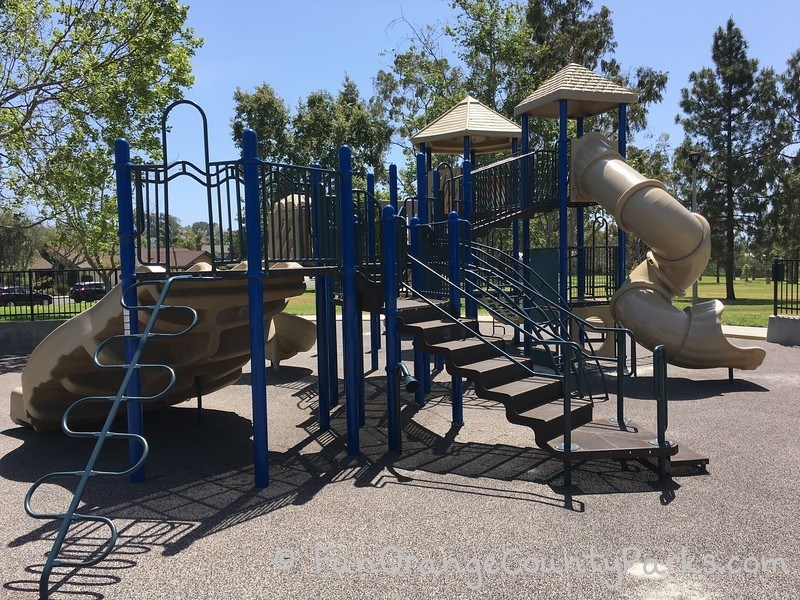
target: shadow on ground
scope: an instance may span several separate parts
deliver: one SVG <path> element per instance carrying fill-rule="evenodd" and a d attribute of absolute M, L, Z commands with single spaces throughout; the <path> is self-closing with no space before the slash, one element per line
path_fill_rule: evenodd
<path fill-rule="evenodd" d="M 270 452 L 270 487 L 262 489 L 253 488 L 251 421 L 233 412 L 206 409 L 200 422 L 196 411 L 178 407 L 165 408 L 147 422 L 146 436 L 151 446 L 146 482 L 134 486 L 125 480 L 94 479 L 84 496 L 84 505 L 92 513 L 123 521 L 115 551 L 98 566 L 78 570 L 63 568 L 54 570 L 51 581 L 61 595 L 80 598 L 103 598 L 103 589 L 120 581 L 123 570 L 137 565 L 136 557 L 157 550 L 166 556 L 178 554 L 198 540 L 288 506 L 309 503 L 324 487 L 349 482 L 353 486 L 383 489 L 401 485 L 454 493 L 511 499 L 523 503 L 582 512 L 585 506 L 575 495 L 627 492 L 653 492 L 658 489 L 652 469 L 640 464 L 596 461 L 578 465 L 573 472 L 573 487 L 565 497 L 561 484 L 563 466 L 540 449 L 457 441 L 458 427 L 440 436 L 414 420 L 419 408 L 407 402 L 402 410 L 403 455 L 386 454 L 385 388 L 382 376 L 365 380 L 367 426 L 361 430 L 361 455 L 349 457 L 345 445 L 346 422 L 342 406 L 335 408 L 330 431 L 320 431 L 316 420 L 317 378 L 307 369 L 281 367 L 269 384 L 282 387 L 307 418 L 299 425 L 307 434 L 302 441 L 284 452 Z M 37 434 L 28 428 L 12 428 L 1 433 L 23 443 L 0 460 L 0 477 L 31 483 L 48 471 L 81 469 L 92 448 L 91 441 L 68 438 L 59 432 Z M 85 522 L 72 528 L 63 551 L 66 556 L 87 558 L 105 543 L 105 530 Z M 55 537 L 58 523 L 49 521 L 8 543 L 11 548 L 31 543 L 50 545 Z M 128 448 L 124 442 L 107 443 L 99 469 L 125 468 Z M 42 563 L 25 567 L 31 579 L 5 582 L 4 588 L 16 592 L 37 592 Z M 475 409 L 503 410 L 499 405 L 467 395 L 464 400 L 467 413 L 483 419 L 505 418 Z M 74 481 L 64 481 L 61 486 L 43 486 L 43 501 L 64 500 L 63 488 L 74 489 Z M 434 383 L 428 410 L 448 401 L 449 386 Z M 513 490 L 498 481 L 525 481 L 543 486 L 520 486 Z M 672 485 L 662 490 L 662 498 L 678 486 Z"/>

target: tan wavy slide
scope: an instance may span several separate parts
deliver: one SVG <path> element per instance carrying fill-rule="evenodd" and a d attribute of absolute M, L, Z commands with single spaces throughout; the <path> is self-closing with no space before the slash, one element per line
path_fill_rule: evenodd
<path fill-rule="evenodd" d="M 596 132 L 573 141 L 571 147 L 571 193 L 574 200 L 593 200 L 611 213 L 621 229 L 635 233 L 651 248 L 646 260 L 636 267 L 613 297 L 611 303 L 612 316 L 623 326 L 632 330 L 638 342 L 651 350 L 658 344 L 666 345 L 668 361 L 672 364 L 688 368 L 726 367 L 753 370 L 762 364 L 766 352 L 760 347 L 739 347 L 730 343 L 723 333 L 720 320 L 724 307 L 719 300 L 705 301 L 682 311 L 672 305 L 672 298 L 685 295 L 685 290 L 704 272 L 710 256 L 710 226 L 704 217 L 689 211 L 668 193 L 661 182 L 646 178 L 627 164 L 608 139 Z"/>
<path fill-rule="evenodd" d="M 165 304 L 190 306 L 198 312 L 199 320 L 195 328 L 185 336 L 177 339 L 153 338 L 148 340 L 141 362 L 166 364 L 176 372 L 176 384 L 166 397 L 145 404 L 146 408 L 175 404 L 195 397 L 198 387 L 204 395 L 234 383 L 241 377 L 242 367 L 250 360 L 247 278 L 237 279 L 182 281 L 173 284 Z M 58 428 L 64 411 L 78 399 L 89 396 L 116 394 L 124 371 L 98 369 L 93 360 L 94 351 L 105 339 L 122 333 L 123 317 L 120 301 L 120 286 L 116 286 L 92 307 L 61 325 L 42 341 L 30 355 L 22 374 L 22 385 L 11 392 L 11 418 L 15 423 L 43 430 Z M 274 364 L 297 353 L 310 350 L 316 339 L 316 324 L 305 319 L 282 313 L 289 297 L 301 295 L 306 288 L 302 271 L 296 263 L 281 263 L 271 267 L 264 281 L 265 328 L 268 333 L 266 355 Z M 188 311 L 161 311 L 154 331 L 163 333 L 180 332 L 191 320 Z M 154 394 L 162 389 L 168 380 L 163 370 L 142 370 L 143 393 Z M 108 405 L 88 404 L 76 412 L 74 422 L 78 423 L 102 419 L 107 413 Z M 111 344 L 102 353 L 101 360 L 106 364 L 124 363 L 122 344 Z M 160 292 L 161 285 L 139 287 L 138 298 L 140 305 L 153 305 Z M 211 265 L 200 263 L 189 270 L 196 272 L 211 271 Z M 140 324 L 143 330 L 150 312 L 141 311 Z M 235 266 L 236 270 L 246 270 L 246 263 Z M 296 268 L 281 274 L 276 272 L 289 267 Z"/>

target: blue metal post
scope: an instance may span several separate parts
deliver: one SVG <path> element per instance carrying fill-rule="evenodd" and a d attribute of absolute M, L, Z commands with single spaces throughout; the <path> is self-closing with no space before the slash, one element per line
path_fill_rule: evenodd
<path fill-rule="evenodd" d="M 394 164 L 389 164 L 389 183 L 390 205 L 394 208 L 396 213 L 399 211 L 398 202 L 398 189 L 397 166 Z"/>
<path fill-rule="evenodd" d="M 363 373 L 358 373 L 358 358 L 356 353 L 359 349 L 356 328 L 360 326 L 357 309 L 355 255 L 355 220 L 352 183 L 351 149 L 345 145 L 339 148 L 340 212 L 343 298 L 342 320 L 344 355 L 345 397 L 346 406 L 348 455 L 359 455 L 359 378 L 363 378 Z"/>
<path fill-rule="evenodd" d="M 135 265 L 135 237 L 133 213 L 133 200 L 131 187 L 130 148 L 128 141 L 120 138 L 115 141 L 115 169 L 119 227 L 121 280 L 124 303 L 130 307 L 138 304 L 136 290 L 133 286 L 136 282 Z M 128 401 L 127 406 L 127 432 L 139 435 L 143 435 L 143 414 L 141 401 Z M 124 334 L 137 335 L 139 331 L 138 310 L 129 310 L 124 316 Z M 140 443 L 135 440 L 129 440 L 129 458 L 131 467 L 140 461 L 144 450 Z M 130 379 L 126 395 L 130 397 L 141 397 L 141 379 L 138 369 Z M 125 364 L 131 364 L 138 345 L 138 340 L 127 337 L 124 344 Z M 131 474 L 130 480 L 133 484 L 144 482 L 144 467 Z"/>
<path fill-rule="evenodd" d="M 316 276 L 315 283 L 317 345 L 318 391 L 319 423 L 321 430 L 328 430 L 330 426 L 330 395 L 328 347 L 328 341 L 327 337 L 329 326 L 327 321 L 326 296 L 326 277 Z M 312 187 L 313 245 L 315 256 L 319 259 L 322 255 L 321 238 L 322 232 L 327 231 L 327 224 L 323 222 L 323 214 L 321 193 L 321 180 L 320 165 L 314 164 L 312 168 Z M 318 260 L 318 266 L 322 266 L 322 261 Z"/>
<path fill-rule="evenodd" d="M 413 342 L 414 352 L 414 376 L 420 384 L 418 389 L 415 394 L 415 401 L 420 406 L 424 406 L 426 392 L 424 384 L 424 374 L 428 369 L 428 362 L 427 357 L 420 348 L 421 342 L 415 337 Z M 410 222 L 411 242 L 411 256 L 419 260 L 421 247 L 419 227 L 420 221 L 418 217 L 413 217 Z M 412 262 L 411 267 L 412 289 L 419 290 L 421 277 L 420 268 L 417 264 Z"/>
<path fill-rule="evenodd" d="M 617 413 L 616 421 L 622 427 L 631 420 L 624 417 L 624 366 L 627 361 L 626 357 L 627 353 L 626 338 L 623 334 L 617 333 L 617 340 Z M 626 278 L 626 256 L 627 234 L 618 225 L 617 288 L 621 286 Z M 619 128 L 618 151 L 622 157 L 626 158 L 627 138 L 627 104 L 619 103 Z"/>
<path fill-rule="evenodd" d="M 390 205 L 383 208 L 383 278 L 385 309 L 386 347 L 387 407 L 388 447 L 390 452 L 401 453 L 402 447 L 400 408 L 400 402 L 397 383 L 397 366 L 400 361 L 401 355 L 400 339 L 398 334 L 397 281 L 397 244 L 395 224 L 396 209 Z"/>
<path fill-rule="evenodd" d="M 376 247 L 377 233 L 375 229 L 376 218 L 380 218 L 378 211 L 379 204 L 375 198 L 375 183 L 374 174 L 370 173 L 367 176 L 367 186 L 368 226 L 370 243 L 369 246 L 369 254 L 371 266 L 377 264 Z M 381 347 L 380 316 L 379 312 L 373 310 L 370 314 L 370 337 L 371 371 L 377 371 L 379 367 L 379 351 Z"/>
<path fill-rule="evenodd" d="M 519 259 L 519 248 L 520 244 L 519 233 L 519 220 L 514 220 L 512 223 L 512 254 L 515 259 Z M 515 154 L 519 151 L 519 140 L 512 138 L 512 153 Z M 513 335 L 513 343 L 516 347 L 519 343 L 519 332 L 515 327 Z"/>
<path fill-rule="evenodd" d="M 567 204 L 568 196 L 567 184 L 568 168 L 567 162 L 568 138 L 567 128 L 568 124 L 567 100 L 563 99 L 559 101 L 559 128 L 558 151 L 558 189 L 559 211 L 559 294 L 564 302 L 568 302 L 567 292 L 568 284 L 568 210 Z M 567 339 L 566 322 L 562 317 L 562 333 L 563 339 Z"/>
<path fill-rule="evenodd" d="M 247 265 L 251 364 L 251 395 L 252 399 L 255 482 L 256 487 L 265 487 L 269 485 L 266 375 L 263 287 L 262 244 L 259 186 L 259 161 L 257 153 L 257 136 L 253 130 L 245 130 L 243 137 L 243 146 L 242 160 L 244 172 L 245 192 Z"/>
<path fill-rule="evenodd" d="M 355 354 L 357 366 L 356 369 L 359 376 L 357 380 L 358 412 L 358 420 L 360 428 L 365 425 L 365 380 L 364 357 L 364 338 L 363 334 L 364 330 L 363 310 L 360 302 L 358 302 L 357 313 L 356 342 L 358 347 Z"/>
<path fill-rule="evenodd" d="M 521 160 L 521 206 L 526 208 L 530 205 L 531 186 L 532 182 L 529 179 L 529 171 L 528 164 L 530 160 L 530 156 Z M 531 258 L 530 219 L 523 219 L 521 222 L 522 230 L 521 234 L 522 256 L 522 263 L 532 269 Z M 530 150 L 529 123 L 529 115 L 523 114 L 521 117 L 522 139 L 521 148 L 523 155 L 528 154 Z M 531 338 L 532 328 L 530 324 L 526 321 L 524 328 L 529 334 L 524 337 L 523 344 L 523 351 L 526 356 L 530 356 L 532 351 Z M 525 280 L 528 285 L 532 284 L 530 272 L 526 270 L 524 276 Z"/>
<path fill-rule="evenodd" d="M 448 215 L 449 260 L 449 278 L 453 284 L 450 288 L 449 298 L 451 314 L 456 318 L 460 317 L 461 311 L 460 274 L 460 260 L 459 217 L 458 213 L 454 211 Z M 454 375 L 452 379 L 451 395 L 452 411 L 452 424 L 459 426 L 464 425 L 463 414 L 463 395 L 462 380 L 460 376 Z"/>
<path fill-rule="evenodd" d="M 418 216 L 421 224 L 426 224 L 430 222 L 428 207 L 427 192 L 427 163 L 425 154 L 421 153 L 417 155 L 417 182 Z M 423 354 L 423 359 L 425 367 L 420 373 L 414 373 L 426 393 L 430 391 L 431 387 L 430 358 L 429 354 Z M 419 239 L 417 259 L 427 264 L 427 256 Z"/>
<path fill-rule="evenodd" d="M 586 270 L 585 225 L 584 227 L 585 209 L 584 205 L 579 205 L 576 210 L 577 232 L 576 238 L 577 254 L 577 290 L 579 298 L 585 298 Z M 577 138 L 581 138 L 584 133 L 584 120 L 582 116 L 577 119 Z"/>
<path fill-rule="evenodd" d="M 418 199 L 417 216 L 419 217 L 420 223 L 425 224 L 429 222 L 427 195 L 427 175 L 425 154 L 419 153 L 417 156 L 417 201 Z"/>
<path fill-rule="evenodd" d="M 329 370 L 328 381 L 330 388 L 330 406 L 334 407 L 339 405 L 339 398 L 338 341 L 336 306 L 334 299 L 333 281 L 330 276 L 326 276 L 325 294 L 327 299 L 326 307 L 327 313 L 326 317 L 328 346 L 328 366 Z"/>
<path fill-rule="evenodd" d="M 473 217 L 473 192 L 471 168 L 472 164 L 469 160 L 465 160 L 462 166 L 462 185 L 463 205 L 462 218 L 471 224 Z M 466 300 L 466 316 L 473 319 L 477 319 L 477 305 L 474 299 L 468 296 Z M 473 297 L 475 292 L 474 281 L 468 277 L 466 281 L 466 289 Z M 472 256 L 469 250 L 466 255 L 466 262 L 468 267 L 472 267 Z M 464 240 L 469 243 L 472 240 Z"/>
<path fill-rule="evenodd" d="M 440 202 L 439 191 L 440 191 L 441 179 L 440 172 L 436 170 L 431 171 L 432 175 L 433 202 L 434 204 L 434 221 L 439 221 L 444 220 L 444 202 Z"/>
<path fill-rule="evenodd" d="M 627 233 L 618 227 L 617 285 L 618 289 L 622 285 L 626 278 L 626 251 Z M 623 103 L 619 103 L 619 115 L 618 152 L 624 158 L 626 158 L 627 139 L 627 105 Z"/>

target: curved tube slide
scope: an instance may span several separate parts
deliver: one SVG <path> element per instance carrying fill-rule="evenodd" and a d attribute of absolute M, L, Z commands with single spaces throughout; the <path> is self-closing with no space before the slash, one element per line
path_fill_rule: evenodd
<path fill-rule="evenodd" d="M 165 304 L 189 306 L 198 311 L 198 324 L 184 338 L 149 338 L 141 362 L 168 365 L 176 372 L 176 384 L 165 397 L 143 404 L 146 409 L 179 403 L 196 396 L 198 387 L 204 395 L 237 382 L 250 356 L 247 279 L 181 281 L 171 289 Z M 22 374 L 22 386 L 12 391 L 10 406 L 11 418 L 16 424 L 33 426 L 36 430 L 57 429 L 64 411 L 76 401 L 87 396 L 115 395 L 124 373 L 121 369 L 99 370 L 92 360 L 95 350 L 106 338 L 122 333 L 123 317 L 120 301 L 120 286 L 116 286 L 92 307 L 59 326 L 36 347 L 29 357 Z M 301 268 L 279 275 L 275 271 L 288 267 L 300 267 L 295 263 L 280 263 L 272 266 L 264 284 L 265 325 L 270 334 L 266 343 L 267 355 L 274 361 L 308 350 L 314 342 L 314 323 L 281 316 L 289 297 L 300 295 L 306 290 Z M 181 331 L 189 321 L 186 311 L 162 311 L 154 331 L 166 333 Z M 162 370 L 145 369 L 141 372 L 143 393 L 148 394 L 162 390 L 167 380 Z M 89 422 L 104 418 L 107 413 L 107 404 L 88 404 L 75 413 L 74 423 Z M 100 358 L 104 364 L 123 364 L 125 359 L 122 344 L 112 344 L 104 349 Z M 139 287 L 138 300 L 140 305 L 153 305 L 160 292 L 160 284 Z M 203 272 L 212 270 L 210 265 L 200 263 L 189 270 Z M 144 327 L 150 313 L 140 310 L 140 327 Z M 243 262 L 235 270 L 247 269 Z M 153 273 L 157 269 L 139 268 Z"/>
<path fill-rule="evenodd" d="M 666 345 L 668 361 L 672 364 L 688 368 L 724 367 L 753 370 L 762 364 L 766 352 L 760 347 L 739 347 L 731 344 L 723 334 L 720 319 L 724 306 L 717 300 L 703 302 L 682 311 L 672 305 L 672 298 L 685 295 L 685 290 L 703 273 L 710 257 L 710 228 L 705 218 L 686 209 L 668 193 L 661 182 L 646 178 L 627 164 L 608 139 L 592 132 L 573 142 L 571 148 L 571 182 L 573 198 L 593 200 L 611 213 L 621 229 L 635 233 L 652 249 L 645 260 L 634 269 L 611 300 L 612 316 L 623 326 L 632 330 L 638 342 L 651 350 L 658 344 Z"/>

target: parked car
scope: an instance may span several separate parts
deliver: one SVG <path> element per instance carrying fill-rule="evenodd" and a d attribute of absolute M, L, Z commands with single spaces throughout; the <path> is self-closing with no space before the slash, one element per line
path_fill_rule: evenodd
<path fill-rule="evenodd" d="M 19 305 L 25 305 L 36 304 L 45 306 L 53 303 L 53 296 L 49 294 L 36 291 L 30 292 L 29 289 L 23 286 L 0 286 L 0 306 L 4 306 L 11 307 Z"/>
<path fill-rule="evenodd" d="M 107 292 L 105 284 L 101 282 L 93 282 L 83 282 L 73 285 L 70 289 L 69 296 L 76 302 L 86 302 L 100 300 Z"/>

